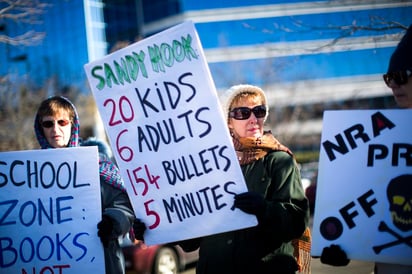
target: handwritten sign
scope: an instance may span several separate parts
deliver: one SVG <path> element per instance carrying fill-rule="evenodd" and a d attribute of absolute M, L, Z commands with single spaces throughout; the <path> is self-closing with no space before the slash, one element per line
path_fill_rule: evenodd
<path fill-rule="evenodd" d="M 353 111 L 326 111 L 324 115 L 314 220 L 312 254 L 318 256 L 322 253 L 323 248 L 332 244 L 339 244 L 351 259 L 403 264 L 412 264 L 412 134 L 410 123 L 412 117 L 412 110 L 355 110 Z"/>
<path fill-rule="evenodd" d="M 85 70 L 119 167 L 137 216 L 145 222 L 148 228 L 145 237 L 146 244 L 170 242 L 253 226 L 257 224 L 255 216 L 246 214 L 233 207 L 233 195 L 247 190 L 229 134 L 219 101 L 203 52 L 199 39 L 192 22 L 186 22 L 116 52 L 103 59 L 86 65 Z"/>
<path fill-rule="evenodd" d="M 56 273 L 63 274 L 77 273 L 104 273 L 104 258 L 102 245 L 97 235 L 97 224 L 101 218 L 101 208 L 97 148 L 93 147 L 86 148 L 76 148 L 7 152 L 0 153 L 0 273 Z"/>

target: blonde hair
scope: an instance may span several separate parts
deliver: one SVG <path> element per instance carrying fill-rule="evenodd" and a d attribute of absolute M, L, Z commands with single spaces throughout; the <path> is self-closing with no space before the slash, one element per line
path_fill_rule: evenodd
<path fill-rule="evenodd" d="M 230 110 L 232 110 L 233 106 L 239 103 L 243 100 L 256 99 L 260 99 L 262 103 L 266 108 L 267 110 L 265 118 L 265 121 L 269 113 L 269 109 L 266 95 L 262 89 L 256 86 L 244 84 L 240 84 L 242 85 L 237 85 L 233 86 L 225 92 L 222 99 L 223 101 L 222 105 L 227 119 L 228 119 Z"/>
<path fill-rule="evenodd" d="M 262 98 L 260 94 L 255 91 L 244 91 L 240 93 L 239 93 L 233 98 L 228 107 L 229 112 L 230 111 L 232 110 L 234 106 L 237 106 L 241 104 L 242 102 L 247 101 L 261 102 L 264 105 L 266 105 L 265 98 Z"/>

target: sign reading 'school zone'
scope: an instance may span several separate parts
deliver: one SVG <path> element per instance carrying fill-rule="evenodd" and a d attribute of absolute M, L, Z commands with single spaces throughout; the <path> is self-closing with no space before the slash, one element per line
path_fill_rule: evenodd
<path fill-rule="evenodd" d="M 246 214 L 232 207 L 234 194 L 243 192 L 247 190 L 229 134 L 219 101 L 196 30 L 192 22 L 186 22 L 108 55 L 104 58 L 85 65 L 86 73 L 117 162 L 124 180 L 137 217 L 143 220 L 148 228 L 144 236 L 147 244 L 165 243 L 253 226 L 257 224 L 255 216 Z"/>
<path fill-rule="evenodd" d="M 0 273 L 60 273 L 68 274 L 91 273 L 105 273 L 103 247 L 97 233 L 97 224 L 101 219 L 101 204 L 97 147 L 85 147 L 83 148 L 69 148 L 8 152 L 0 152 Z"/>
<path fill-rule="evenodd" d="M 324 247 L 334 244 L 340 245 L 350 259 L 412 265 L 412 132 L 411 128 L 412 110 L 352 110 L 348 111 L 326 111 L 324 114 L 314 219 L 312 255 L 320 256 Z"/>

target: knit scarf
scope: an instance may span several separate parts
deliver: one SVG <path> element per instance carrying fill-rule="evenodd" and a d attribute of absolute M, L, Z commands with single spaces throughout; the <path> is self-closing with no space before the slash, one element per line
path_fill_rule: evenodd
<path fill-rule="evenodd" d="M 231 132 L 232 139 L 240 165 L 248 164 L 265 156 L 270 151 L 283 151 L 294 157 L 290 149 L 283 145 L 274 137 L 270 131 L 266 131 L 261 137 L 239 137 L 233 132 Z M 291 241 L 294 248 L 294 256 L 297 262 L 299 273 L 311 274 L 311 269 L 310 263 L 311 261 L 311 257 L 310 253 L 311 249 L 311 236 L 310 229 L 307 227 L 301 237 Z"/>
<path fill-rule="evenodd" d="M 238 158 L 240 165 L 248 164 L 261 158 L 265 156 L 268 152 L 272 150 L 277 151 L 284 151 L 293 156 L 292 152 L 287 147 L 283 145 L 272 135 L 270 131 L 266 131 L 261 137 L 239 137 L 232 131 L 231 134 L 233 142 Z"/>
<path fill-rule="evenodd" d="M 99 162 L 99 169 L 100 175 L 104 182 L 112 186 L 113 187 L 118 189 L 126 193 L 124 182 L 122 178 L 118 169 L 113 162 L 104 159 L 100 159 Z"/>

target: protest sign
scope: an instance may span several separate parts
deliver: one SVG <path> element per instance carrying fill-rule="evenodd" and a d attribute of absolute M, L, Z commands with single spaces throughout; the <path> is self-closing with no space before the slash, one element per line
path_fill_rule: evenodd
<path fill-rule="evenodd" d="M 104 257 L 102 245 L 97 235 L 97 224 L 101 219 L 101 205 L 97 147 L 69 148 L 42 150 L 7 152 L 0 153 L 0 273 L 28 273 L 32 274 L 45 273 L 71 274 L 88 273 L 104 273 Z"/>
<path fill-rule="evenodd" d="M 320 256 L 324 247 L 334 244 L 340 245 L 350 259 L 412 265 L 412 132 L 410 128 L 410 122 L 412 118 L 412 110 L 349 110 L 347 111 L 326 111 L 324 114 L 314 218 L 312 255 Z"/>
<path fill-rule="evenodd" d="M 213 82 L 204 55 L 199 39 L 192 22 L 185 22 L 181 24 L 111 54 L 102 59 L 85 65 L 86 73 L 116 159 L 123 177 L 137 217 L 143 220 L 148 228 L 145 234 L 146 244 L 164 243 L 253 226 L 257 224 L 255 216 L 246 214 L 232 207 L 234 194 L 247 190 L 236 156 Z"/>

